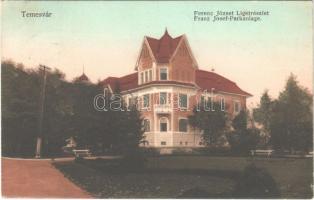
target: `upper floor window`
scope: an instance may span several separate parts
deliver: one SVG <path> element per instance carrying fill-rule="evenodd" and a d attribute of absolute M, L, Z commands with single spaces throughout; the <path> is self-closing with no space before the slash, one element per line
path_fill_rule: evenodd
<path fill-rule="evenodd" d="M 134 99 L 130 97 L 129 99 L 128 97 L 128 108 L 131 108 L 134 104 Z"/>
<path fill-rule="evenodd" d="M 241 108 L 240 103 L 239 101 L 234 101 L 234 113 L 237 113 L 235 114 L 239 113 Z"/>
<path fill-rule="evenodd" d="M 142 84 L 152 81 L 152 69 L 147 69 L 149 70 L 145 70 L 141 72 L 140 73 L 140 80 L 139 84 Z"/>
<path fill-rule="evenodd" d="M 152 81 L 152 70 L 149 70 L 149 81 Z"/>
<path fill-rule="evenodd" d="M 168 69 L 166 68 L 160 68 L 160 80 L 168 80 Z"/>
<path fill-rule="evenodd" d="M 144 131 L 146 132 L 150 132 L 150 120 L 148 119 L 144 119 Z"/>
<path fill-rule="evenodd" d="M 145 71 L 145 82 L 146 82 L 150 81 L 148 79 L 148 71 Z"/>
<path fill-rule="evenodd" d="M 220 99 L 221 107 L 221 111 L 224 111 L 225 109 L 225 101 L 224 97 L 221 97 Z"/>
<path fill-rule="evenodd" d="M 180 119 L 179 122 L 179 132 L 187 132 L 188 120 L 186 119 Z"/>
<path fill-rule="evenodd" d="M 203 107 L 207 107 L 205 108 L 210 109 L 211 108 L 212 98 L 210 97 L 201 96 L 201 106 Z"/>
<path fill-rule="evenodd" d="M 141 82 L 139 83 L 143 84 L 144 82 L 144 75 L 142 71 L 140 74 L 140 78 Z"/>
<path fill-rule="evenodd" d="M 150 103 L 149 104 L 150 97 L 149 99 L 149 94 L 145 94 L 143 97 L 143 106 L 144 108 L 148 108 Z"/>
<path fill-rule="evenodd" d="M 163 105 L 163 104 L 167 104 L 167 93 L 165 92 L 160 92 L 160 99 L 159 103 Z"/>
<path fill-rule="evenodd" d="M 182 108 L 187 108 L 187 94 L 179 94 L 179 107 Z"/>

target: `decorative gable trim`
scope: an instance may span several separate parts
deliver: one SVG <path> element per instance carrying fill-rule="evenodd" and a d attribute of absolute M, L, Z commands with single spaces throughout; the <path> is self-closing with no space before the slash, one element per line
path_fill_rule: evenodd
<path fill-rule="evenodd" d="M 138 57 L 136 63 L 135 68 L 134 70 L 138 71 L 139 63 L 139 62 L 141 58 L 142 52 L 145 44 L 148 49 L 150 55 L 153 60 L 153 62 L 156 62 L 156 58 L 154 56 L 151 48 L 147 40 L 147 37 L 145 36 L 142 43 L 140 50 L 138 54 Z"/>
<path fill-rule="evenodd" d="M 179 44 L 178 44 L 176 49 L 170 59 L 171 62 L 172 60 L 178 52 L 183 42 L 185 42 L 186 46 L 186 47 L 191 58 L 193 63 L 194 68 L 198 69 L 198 65 L 196 60 L 192 52 L 191 48 L 187 39 L 186 35 L 184 34 L 182 38 L 180 39 Z"/>

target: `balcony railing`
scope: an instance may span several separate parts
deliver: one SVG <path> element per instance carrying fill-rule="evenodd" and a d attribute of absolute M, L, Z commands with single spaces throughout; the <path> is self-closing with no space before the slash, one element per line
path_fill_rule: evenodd
<path fill-rule="evenodd" d="M 172 108 L 170 104 L 156 104 L 155 106 L 154 104 L 154 109 L 156 113 L 170 113 L 172 112 Z"/>

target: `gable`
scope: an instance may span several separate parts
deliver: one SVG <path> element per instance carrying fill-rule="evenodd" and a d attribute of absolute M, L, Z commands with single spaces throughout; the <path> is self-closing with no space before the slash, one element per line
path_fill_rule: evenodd
<path fill-rule="evenodd" d="M 193 67 L 197 69 L 198 69 L 198 65 L 190 47 L 187 39 L 185 35 L 184 35 L 182 40 L 181 41 L 178 45 L 177 49 L 176 50 L 173 54 L 171 58 L 171 60 L 172 60 L 177 57 L 178 58 L 182 58 L 187 59 L 192 62 Z"/>
<path fill-rule="evenodd" d="M 138 64 L 139 71 L 140 70 L 144 70 L 152 67 L 153 62 L 154 60 L 152 59 L 154 59 L 146 42 L 144 42 L 142 48 L 139 59 Z"/>
<path fill-rule="evenodd" d="M 138 70 L 139 68 L 144 69 L 151 67 L 153 62 L 155 61 L 155 58 L 147 41 L 145 37 L 144 40 L 142 44 L 142 46 L 140 50 L 138 58 L 136 63 L 135 70 Z"/>
<path fill-rule="evenodd" d="M 172 57 L 171 60 L 172 62 L 181 61 L 181 63 L 186 64 L 190 65 L 188 66 L 193 66 L 193 57 L 192 59 L 190 52 L 189 54 L 189 49 L 187 47 L 185 42 L 183 40 L 180 45 L 178 47 L 175 53 Z"/>

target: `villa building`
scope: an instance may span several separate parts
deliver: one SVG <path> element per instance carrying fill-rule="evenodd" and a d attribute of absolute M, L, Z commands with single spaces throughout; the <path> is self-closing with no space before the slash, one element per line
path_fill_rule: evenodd
<path fill-rule="evenodd" d="M 103 87 L 113 92 L 118 88 L 124 99 L 127 104 L 137 103 L 138 107 L 142 114 L 144 120 L 145 134 L 145 141 L 144 146 L 153 147 L 200 147 L 204 145 L 201 138 L 202 133 L 189 125 L 188 120 L 188 116 L 192 114 L 194 108 L 199 102 L 206 101 L 210 102 L 214 101 L 219 103 L 221 109 L 228 113 L 232 117 L 239 113 L 241 109 L 246 109 L 246 99 L 251 95 L 238 87 L 236 83 L 216 73 L 202 70 L 198 66 L 185 34 L 175 38 L 171 37 L 166 30 L 163 36 L 159 39 L 148 37 L 144 37 L 141 48 L 135 67 L 136 72 L 122 77 L 109 77 L 102 81 Z"/>

